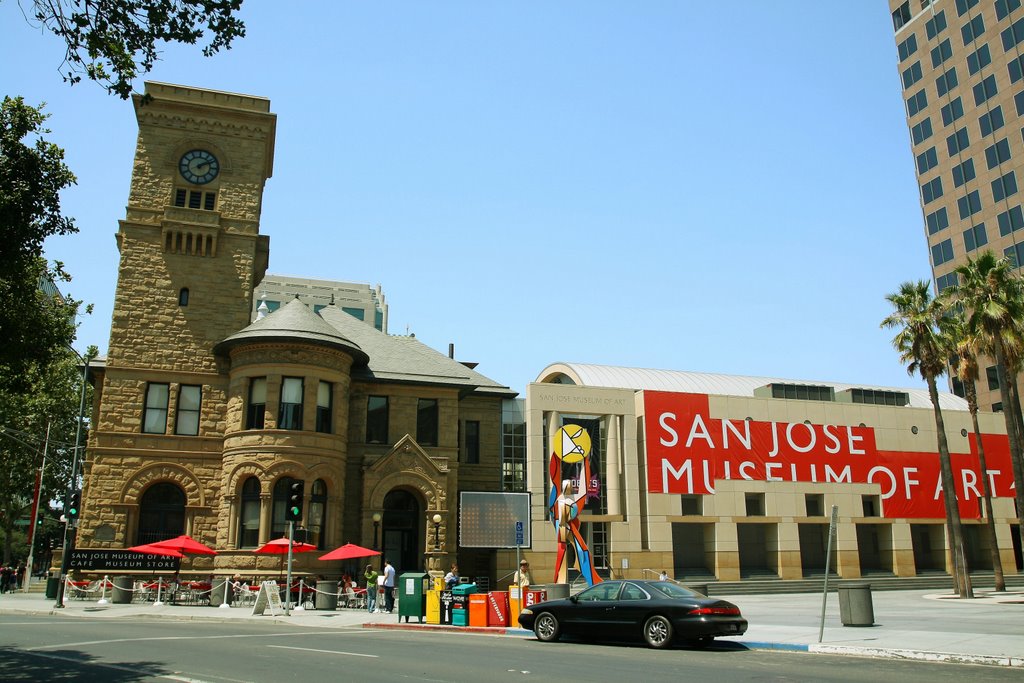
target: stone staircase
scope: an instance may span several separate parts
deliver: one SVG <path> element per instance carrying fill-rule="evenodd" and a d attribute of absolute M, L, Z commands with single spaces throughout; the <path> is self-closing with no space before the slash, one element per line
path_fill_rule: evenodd
<path fill-rule="evenodd" d="M 711 577 L 689 577 L 676 580 L 681 584 L 689 586 L 706 586 L 709 595 L 748 595 L 822 592 L 824 575 L 796 580 L 782 580 L 777 577 L 758 575 L 738 581 L 718 581 Z M 953 590 L 952 577 L 943 573 L 928 573 L 913 577 L 897 577 L 891 574 L 869 574 L 859 579 L 851 580 L 870 584 L 872 592 L 898 590 Z M 992 572 L 971 573 L 972 586 L 991 589 L 994 584 Z M 1024 573 L 1005 574 L 1006 588 L 1024 588 Z M 846 580 L 830 573 L 828 584 L 831 592 Z"/>

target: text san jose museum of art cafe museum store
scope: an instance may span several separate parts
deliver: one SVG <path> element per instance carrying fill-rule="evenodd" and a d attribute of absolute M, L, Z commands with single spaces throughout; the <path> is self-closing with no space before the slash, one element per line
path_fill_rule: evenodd
<path fill-rule="evenodd" d="M 824 573 L 832 508 L 837 507 L 838 526 L 829 567 L 843 579 L 868 575 L 913 576 L 950 570 L 934 413 L 926 390 L 876 388 L 832 383 L 798 384 L 788 380 L 578 364 L 555 364 L 546 368 L 526 392 L 526 416 L 529 439 L 529 488 L 534 494 L 534 524 L 543 521 L 543 496 L 535 495 L 548 487 L 544 457 L 555 429 L 569 423 L 586 427 L 594 443 L 587 500 L 581 517 L 595 565 L 614 575 L 632 576 L 664 569 L 677 578 L 730 581 L 759 576 L 797 579 Z M 976 438 L 965 400 L 944 392 L 940 395 L 969 563 L 972 571 L 992 571 L 990 544 L 983 512 L 983 485 Z M 1002 413 L 979 413 L 979 422 L 992 494 L 997 543 L 1005 573 L 1021 570 L 1013 472 Z M 535 539 L 545 538 L 544 529 L 534 528 Z"/>

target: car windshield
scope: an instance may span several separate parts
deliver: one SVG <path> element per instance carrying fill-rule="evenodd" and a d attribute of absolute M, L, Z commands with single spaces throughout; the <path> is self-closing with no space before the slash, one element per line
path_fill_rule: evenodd
<path fill-rule="evenodd" d="M 660 582 L 648 584 L 652 591 L 657 591 L 670 598 L 684 598 L 703 597 L 703 596 L 689 589 L 674 583 L 668 582 Z"/>

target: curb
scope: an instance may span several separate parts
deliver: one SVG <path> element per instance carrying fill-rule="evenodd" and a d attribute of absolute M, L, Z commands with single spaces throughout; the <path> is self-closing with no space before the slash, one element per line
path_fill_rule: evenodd
<path fill-rule="evenodd" d="M 926 651 L 826 645 L 817 644 L 809 646 L 809 652 L 813 653 L 847 655 L 881 658 L 935 662 L 1024 668 L 1024 658 L 987 655 L 958 654 Z"/>
<path fill-rule="evenodd" d="M 730 640 L 721 642 L 726 642 L 739 644 L 749 649 L 782 651 L 805 652 L 809 652 L 811 646 L 806 644 L 759 641 Z"/>

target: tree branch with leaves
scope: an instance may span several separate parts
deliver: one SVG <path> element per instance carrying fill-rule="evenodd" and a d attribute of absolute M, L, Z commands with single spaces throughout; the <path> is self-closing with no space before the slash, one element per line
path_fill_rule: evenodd
<path fill-rule="evenodd" d="M 107 91 L 125 99 L 132 95 L 132 83 L 138 75 L 148 73 L 159 58 L 161 44 L 178 42 L 193 45 L 209 33 L 212 37 L 201 52 L 208 57 L 224 49 L 230 49 L 232 41 L 245 35 L 245 24 L 234 15 L 241 10 L 242 0 L 33 0 L 30 18 L 66 42 L 66 50 L 62 67 L 64 80 L 72 84 L 79 83 L 84 77 L 101 84 Z"/>

